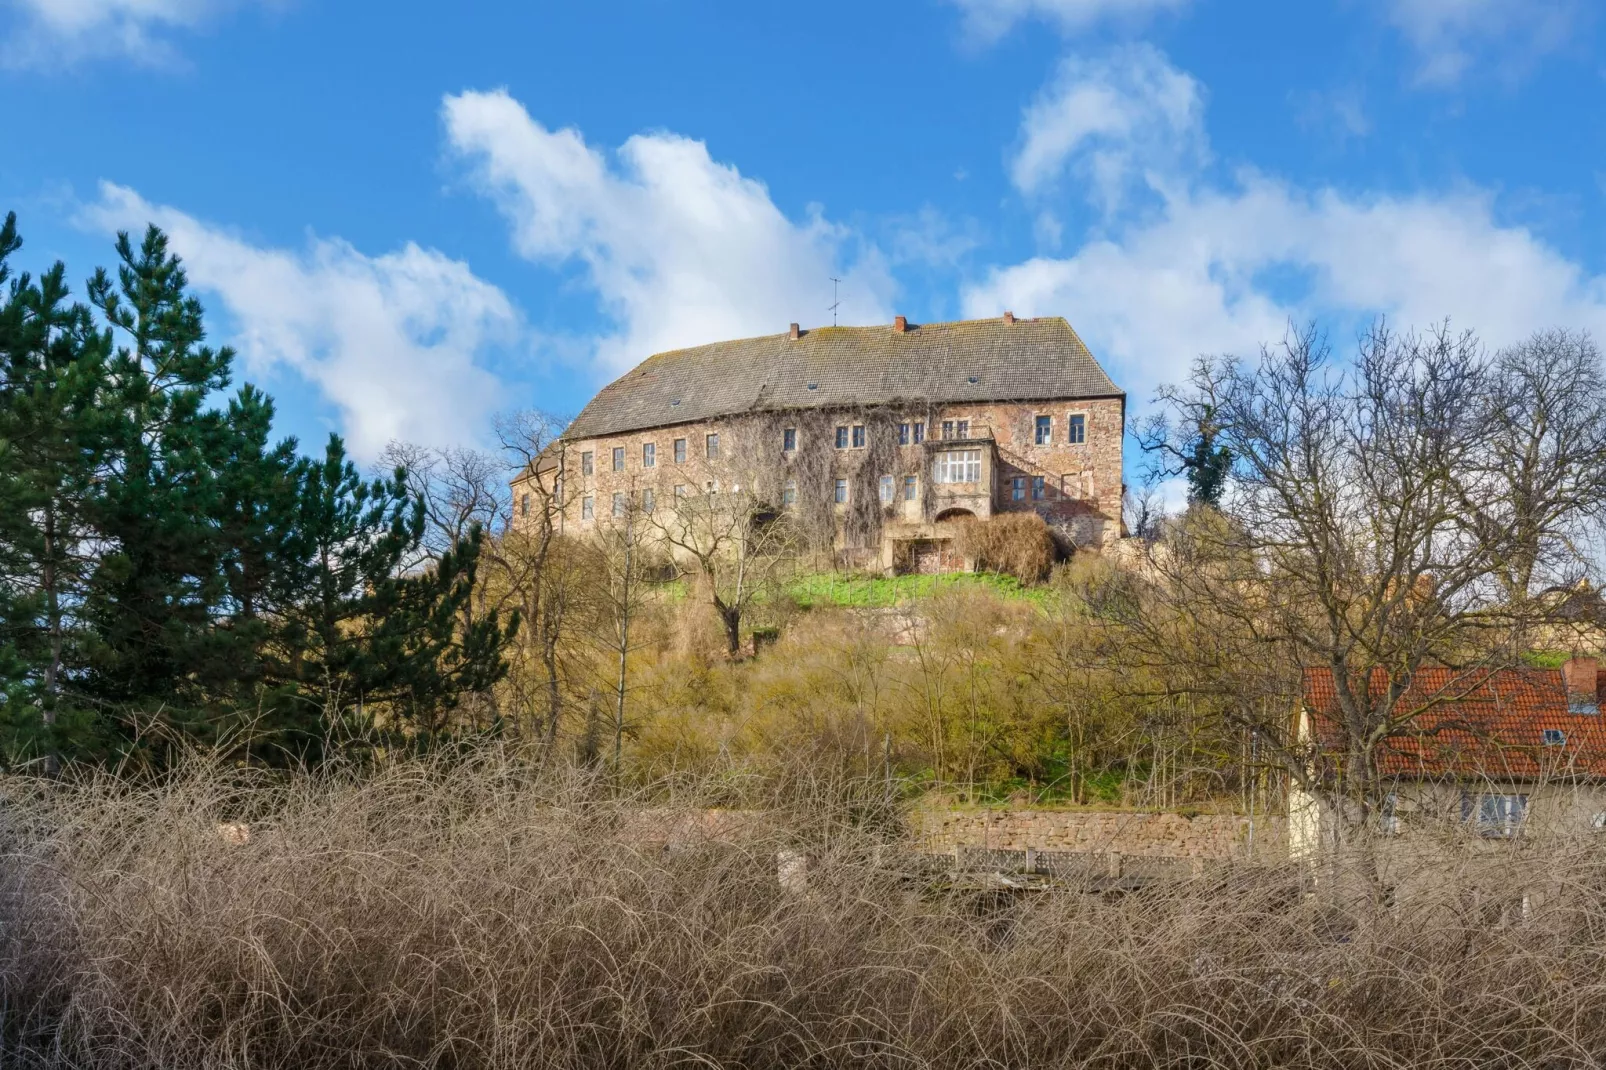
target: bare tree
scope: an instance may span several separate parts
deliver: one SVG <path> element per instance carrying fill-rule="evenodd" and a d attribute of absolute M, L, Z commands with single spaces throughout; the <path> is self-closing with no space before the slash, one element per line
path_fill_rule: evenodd
<path fill-rule="evenodd" d="M 621 766 L 623 739 L 627 729 L 628 662 L 630 654 L 643 645 L 638 622 L 647 605 L 654 556 L 649 538 L 652 518 L 657 509 L 654 487 L 630 487 L 617 498 L 609 516 L 598 520 L 594 539 L 597 561 L 597 599 L 603 619 L 594 634 L 607 650 L 613 703 L 613 765 L 616 773 Z"/>
<path fill-rule="evenodd" d="M 574 601 L 581 593 L 574 583 L 573 555 L 561 542 L 563 518 L 567 442 L 560 435 L 567 421 L 546 413 L 528 410 L 500 416 L 495 427 L 501 448 L 517 476 L 509 499 L 507 528 L 493 560 L 505 590 L 519 602 L 524 622 L 520 637 L 522 659 L 540 664 L 544 681 L 544 700 L 538 733 L 550 754 L 556 740 L 564 704 L 560 647 L 566 636 Z"/>
<path fill-rule="evenodd" d="M 727 483 L 722 486 L 711 465 L 700 486 L 685 483 L 651 514 L 648 522 L 668 549 L 672 561 L 683 575 L 703 584 L 724 629 L 730 656 L 740 655 L 742 620 L 757 600 L 773 590 L 796 555 L 799 543 L 794 516 L 772 499 L 775 488 L 766 484 L 766 474 L 773 482 L 773 474 L 757 470 L 736 476 L 730 466 L 718 469 Z"/>
<path fill-rule="evenodd" d="M 1589 570 L 1577 536 L 1606 500 L 1601 429 L 1606 417 L 1594 348 L 1575 336 L 1549 335 L 1490 359 L 1470 334 L 1397 335 L 1380 325 L 1365 336 L 1352 363 L 1336 364 L 1324 339 L 1313 329 L 1294 332 L 1252 366 L 1230 359 L 1201 359 L 1186 387 L 1162 390 L 1161 399 L 1181 426 L 1197 426 L 1208 414 L 1233 462 L 1220 510 L 1194 510 L 1170 529 L 1126 588 L 1104 601 L 1173 689 L 1214 697 L 1218 711 L 1254 729 L 1305 787 L 1327 798 L 1349 831 L 1367 828 L 1383 791 L 1378 759 L 1390 739 L 1408 733 L 1424 711 L 1456 698 L 1490 671 L 1517 663 L 1525 636 L 1556 613 L 1557 601 L 1544 593 L 1564 588 Z M 1328 764 L 1316 763 L 1290 729 L 1303 665 L 1330 669 L 1336 690 L 1337 752 Z M 1428 664 L 1453 668 L 1450 685 L 1424 701 L 1404 700 L 1420 669 Z"/>

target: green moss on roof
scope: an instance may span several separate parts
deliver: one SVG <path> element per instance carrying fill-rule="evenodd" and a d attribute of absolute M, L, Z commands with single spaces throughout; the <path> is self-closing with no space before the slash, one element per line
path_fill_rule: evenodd
<path fill-rule="evenodd" d="M 998 319 L 915 325 L 900 333 L 891 326 L 814 328 L 794 340 L 787 333 L 710 344 L 658 353 L 601 390 L 565 432 L 568 438 L 586 438 L 751 412 L 907 402 L 950 403 L 1122 397 L 1123 393 L 1108 377 L 1064 318 L 1047 317 L 1006 323 Z"/>

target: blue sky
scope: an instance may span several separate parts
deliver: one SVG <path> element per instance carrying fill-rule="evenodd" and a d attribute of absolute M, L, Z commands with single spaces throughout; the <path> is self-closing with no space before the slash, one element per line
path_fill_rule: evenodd
<path fill-rule="evenodd" d="M 279 398 L 281 427 L 311 444 L 337 429 L 369 459 L 392 437 L 437 444 L 477 441 L 496 411 L 530 406 L 572 415 L 598 385 L 656 349 L 830 322 L 831 276 L 840 277 L 843 323 L 1049 313 L 1069 317 L 1140 411 L 1157 384 L 1178 378 L 1198 353 L 1252 353 L 1293 320 L 1320 319 L 1342 344 L 1373 315 L 1417 327 L 1448 317 L 1496 345 L 1555 324 L 1606 332 L 1602 22 L 1590 0 L 986 0 L 786 5 L 656 1 L 575 5 L 254 0 L 0 0 L 0 89 L 6 102 L 0 204 L 20 213 L 28 269 L 63 257 L 77 279 L 110 259 L 110 233 L 154 220 L 169 230 L 208 306 L 216 339 L 239 347 L 242 374 Z"/>

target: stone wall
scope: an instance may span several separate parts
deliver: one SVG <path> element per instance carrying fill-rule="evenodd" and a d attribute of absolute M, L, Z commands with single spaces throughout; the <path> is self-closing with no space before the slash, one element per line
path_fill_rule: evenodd
<path fill-rule="evenodd" d="M 1286 819 L 1276 815 L 1202 815 L 1191 817 L 1171 813 L 972 809 L 918 812 L 918 836 L 924 849 L 943 852 L 958 847 L 998 850 L 1027 850 L 1094 853 L 1107 852 L 1127 856 L 1213 860 L 1276 860 L 1287 857 Z"/>
<path fill-rule="evenodd" d="M 871 434 L 889 434 L 898 420 L 925 422 L 928 442 L 939 439 L 943 421 L 968 421 L 972 435 L 991 435 L 996 444 L 997 460 L 990 488 L 994 512 L 1036 511 L 1077 546 L 1107 546 L 1119 536 L 1122 493 L 1123 404 L 1119 398 L 1021 403 L 987 402 L 931 406 L 909 405 L 907 413 L 888 413 Z M 643 490 L 651 490 L 657 503 L 670 504 L 677 487 L 694 494 L 713 484 L 722 487 L 775 480 L 781 475 L 752 455 L 756 452 L 742 439 L 761 422 L 734 415 L 723 420 L 692 423 L 569 442 L 561 455 L 564 472 L 562 527 L 568 531 L 585 532 L 610 518 L 615 493 L 639 500 Z M 924 503 L 932 450 L 911 446 L 894 449 L 895 471 L 876 473 L 897 478 L 896 504 L 886 512 L 893 523 L 925 521 L 920 504 L 902 502 L 902 476 L 913 473 L 920 481 Z M 867 455 L 864 449 L 831 450 L 831 478 L 856 476 Z M 1086 441 L 1073 445 L 1066 442 L 1068 421 L 1073 414 L 1084 417 Z M 1053 439 L 1044 447 L 1034 444 L 1035 417 L 1050 416 Z M 527 521 L 520 502 L 527 489 L 515 483 L 515 527 Z M 855 493 L 875 493 L 876 479 L 853 479 Z M 720 456 L 708 458 L 707 436 L 720 434 Z M 799 494 L 829 495 L 830 484 L 798 488 Z M 1025 478 L 1025 499 L 1014 500 L 1012 479 Z M 1043 498 L 1032 499 L 1032 478 L 1043 478 Z M 675 461 L 675 441 L 685 440 L 685 461 Z M 613 468 L 613 450 L 623 450 L 621 470 Z M 591 501 L 592 518 L 582 516 L 585 501 Z M 856 423 L 852 411 L 843 412 L 844 423 Z M 591 472 L 582 471 L 588 454 Z M 653 464 L 646 464 L 649 443 Z M 800 448 L 820 445 L 799 442 Z"/>

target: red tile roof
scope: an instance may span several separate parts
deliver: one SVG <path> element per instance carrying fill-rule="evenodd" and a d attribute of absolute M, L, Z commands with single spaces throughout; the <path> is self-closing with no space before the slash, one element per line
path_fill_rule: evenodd
<path fill-rule="evenodd" d="M 1377 749 L 1379 772 L 1400 776 L 1485 776 L 1493 778 L 1532 779 L 1541 775 L 1606 776 L 1606 713 L 1571 712 L 1561 670 L 1521 668 L 1470 673 L 1439 667 L 1420 669 L 1396 706 L 1399 717 L 1420 711 Z M 1304 671 L 1305 704 L 1319 751 L 1331 755 L 1344 749 L 1332 670 L 1314 667 Z M 1596 677 L 1596 709 L 1606 708 L 1606 670 Z M 1386 671 L 1375 669 L 1370 682 L 1374 694 L 1388 684 Z M 1562 731 L 1564 743 L 1547 745 L 1543 736 L 1547 729 Z"/>

